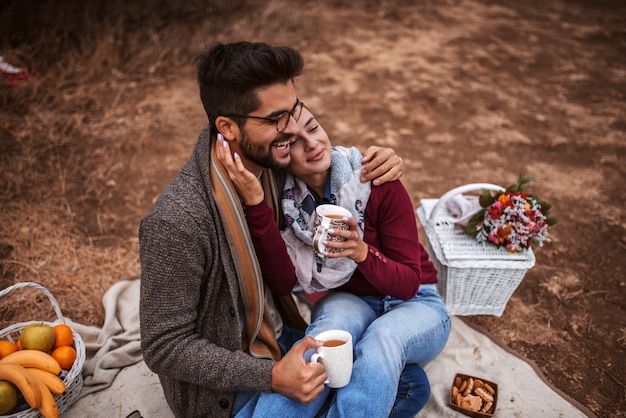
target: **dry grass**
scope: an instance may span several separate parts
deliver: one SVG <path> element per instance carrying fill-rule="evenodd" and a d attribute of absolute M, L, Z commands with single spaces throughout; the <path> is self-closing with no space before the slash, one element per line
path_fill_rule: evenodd
<path fill-rule="evenodd" d="M 140 269 L 137 255 L 136 222 L 128 224 L 129 207 L 139 218 L 147 206 L 143 195 L 131 201 L 127 190 L 118 190 L 116 180 L 129 174 L 129 167 L 140 170 L 128 156 L 141 155 L 148 129 L 175 130 L 176 122 L 169 126 L 144 114 L 154 113 L 154 109 L 142 109 L 142 95 L 137 92 L 180 77 L 193 79 L 192 64 L 189 60 L 211 40 L 256 39 L 264 34 L 277 43 L 289 43 L 294 29 L 311 39 L 318 35 L 314 18 L 303 19 L 288 1 L 277 1 L 262 9 L 261 19 L 257 17 L 258 2 L 239 0 L 201 1 L 101 0 L 85 2 L 8 0 L 0 3 L 0 49 L 16 49 L 33 57 L 32 79 L 13 88 L 0 84 L 0 268 L 0 289 L 17 282 L 32 281 L 42 284 L 59 298 L 65 315 L 88 324 L 100 324 L 104 318 L 102 308 L 96 303 L 111 284 L 126 277 L 138 275 Z M 0 301 L 0 325 L 19 320 L 35 319 L 48 302 L 26 296 L 12 295 Z M 134 120 L 128 117 L 129 108 L 135 113 Z M 119 139 L 134 136 L 133 142 Z"/>
<path fill-rule="evenodd" d="M 238 7 L 238 2 L 222 1 L 210 6 L 198 1 L 156 2 L 146 0 L 137 2 L 109 1 L 88 2 L 52 1 L 25 2 L 5 1 L 1 6 L 0 33 L 4 49 L 19 49 L 34 57 L 31 80 L 12 88 L 0 85 L 0 231 L 0 289 L 16 282 L 33 281 L 45 285 L 60 301 L 65 316 L 91 324 L 102 323 L 103 311 L 98 302 L 105 290 L 115 281 L 139 274 L 137 231 L 118 227 L 122 211 L 110 203 L 115 200 L 115 176 L 123 172 L 124 166 L 108 163 L 136 153 L 144 145 L 140 140 L 128 143 L 119 140 L 115 119 L 121 108 L 132 108 L 136 95 L 128 97 L 125 92 L 151 79 L 175 76 L 183 56 L 191 56 L 197 45 L 192 42 L 181 44 L 180 39 L 192 39 L 201 24 L 207 24 L 206 15 L 232 14 Z M 32 291 L 22 290 L 4 298 L 0 303 L 0 320 L 4 326 L 17 320 L 46 319 L 49 303 L 45 297 L 32 297 Z M 89 208 L 98 208 L 96 217 L 89 217 Z"/>

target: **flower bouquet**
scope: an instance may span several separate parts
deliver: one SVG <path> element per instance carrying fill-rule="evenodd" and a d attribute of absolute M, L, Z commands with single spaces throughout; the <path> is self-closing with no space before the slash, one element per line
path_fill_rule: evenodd
<path fill-rule="evenodd" d="M 491 243 L 499 247 L 503 246 L 510 252 L 515 253 L 527 248 L 534 244 L 541 246 L 551 240 L 547 237 L 548 227 L 558 223 L 558 218 L 549 216 L 551 205 L 535 196 L 524 191 L 524 186 L 535 180 L 520 175 L 516 184 L 508 187 L 504 192 L 494 193 L 484 189 L 479 198 L 481 208 L 469 221 L 465 229 L 465 233 L 476 238 L 479 243 Z"/>

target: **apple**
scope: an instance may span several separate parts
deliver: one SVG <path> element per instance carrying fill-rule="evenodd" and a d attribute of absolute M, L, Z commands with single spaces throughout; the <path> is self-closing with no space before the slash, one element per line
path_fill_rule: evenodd
<path fill-rule="evenodd" d="M 42 323 L 28 324 L 22 331 L 20 337 L 20 341 L 22 349 L 32 349 L 50 353 L 55 343 L 55 333 L 52 326 Z"/>

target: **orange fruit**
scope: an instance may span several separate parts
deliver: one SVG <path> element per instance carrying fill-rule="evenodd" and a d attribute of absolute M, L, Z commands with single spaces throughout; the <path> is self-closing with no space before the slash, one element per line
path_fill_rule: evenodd
<path fill-rule="evenodd" d="M 62 369 L 70 370 L 73 364 L 76 359 L 76 352 L 74 348 L 70 346 L 61 346 L 52 351 L 51 356 L 58 362 Z"/>
<path fill-rule="evenodd" d="M 14 352 L 18 351 L 18 347 L 17 344 L 7 340 L 0 340 L 0 358 L 2 358 Z"/>
<path fill-rule="evenodd" d="M 23 348 L 21 344 L 21 342 L 19 338 L 18 337 L 16 344 L 18 350 L 22 350 Z"/>
<path fill-rule="evenodd" d="M 54 348 L 57 348 L 61 346 L 73 346 L 73 340 L 72 329 L 67 325 L 63 324 L 59 324 L 54 326 L 55 337 L 55 341 Z"/>

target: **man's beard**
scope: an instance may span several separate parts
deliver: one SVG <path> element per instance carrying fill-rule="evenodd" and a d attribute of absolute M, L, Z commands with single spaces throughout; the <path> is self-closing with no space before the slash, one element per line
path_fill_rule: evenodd
<path fill-rule="evenodd" d="M 239 145 L 240 150 L 243 156 L 247 159 L 262 167 L 274 170 L 280 170 L 287 169 L 291 161 L 290 159 L 286 162 L 282 163 L 276 160 L 276 159 L 273 155 L 273 148 L 270 144 L 269 150 L 265 150 L 263 145 L 251 141 L 247 134 L 242 129 Z"/>

